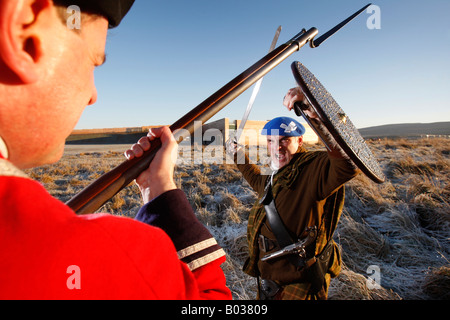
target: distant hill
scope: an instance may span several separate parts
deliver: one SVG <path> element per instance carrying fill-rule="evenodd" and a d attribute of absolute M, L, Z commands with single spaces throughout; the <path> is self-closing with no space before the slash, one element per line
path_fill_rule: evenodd
<path fill-rule="evenodd" d="M 155 127 L 153 126 L 146 126 L 142 127 L 128 127 L 116 128 L 94 129 L 88 129 L 74 130 L 70 136 L 66 140 L 66 144 L 76 145 L 93 144 L 132 144 L 136 142 L 143 136 L 147 134 L 149 128 Z"/>
<path fill-rule="evenodd" d="M 358 129 L 361 134 L 364 138 L 381 138 L 388 137 L 392 138 L 405 137 L 422 137 L 428 135 L 445 135 L 450 136 L 450 121 L 448 122 L 422 123 L 389 124 L 387 125 L 376 126 Z"/>
<path fill-rule="evenodd" d="M 145 133 L 98 133 L 96 134 L 82 134 L 70 135 L 66 140 L 66 144 L 71 145 L 79 145 L 100 144 L 98 145 L 107 144 L 132 144 L 137 142 L 141 137 L 145 135 Z"/>
<path fill-rule="evenodd" d="M 446 122 L 424 123 L 391 124 L 357 129 L 365 139 L 384 138 L 416 138 L 423 137 L 427 135 L 450 136 L 450 121 Z M 103 129 L 81 130 L 76 130 L 70 135 L 66 141 L 67 144 L 130 144 L 134 143 L 141 137 L 147 133 L 150 127 L 132 127 L 130 128 L 117 128 Z"/>

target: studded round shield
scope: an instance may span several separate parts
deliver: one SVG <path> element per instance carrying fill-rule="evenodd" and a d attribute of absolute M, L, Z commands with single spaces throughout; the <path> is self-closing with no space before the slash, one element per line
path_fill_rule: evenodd
<path fill-rule="evenodd" d="M 365 175 L 377 183 L 384 183 L 385 177 L 377 161 L 368 147 L 365 141 L 344 111 L 340 107 L 330 94 L 319 81 L 304 65 L 299 62 L 294 62 L 291 66 L 294 76 L 298 84 L 301 88 L 307 100 L 331 135 L 343 150 Z M 321 136 L 321 132 L 317 130 L 306 113 L 300 108 L 295 109 L 298 116 L 302 115 L 320 138 L 325 142 L 325 138 Z"/>

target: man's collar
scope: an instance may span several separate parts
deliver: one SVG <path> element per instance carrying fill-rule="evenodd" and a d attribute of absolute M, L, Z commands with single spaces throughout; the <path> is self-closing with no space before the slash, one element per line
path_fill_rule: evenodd
<path fill-rule="evenodd" d="M 8 155 L 8 150 L 4 141 L 0 136 L 0 158 L 8 159 L 9 153 Z"/>
<path fill-rule="evenodd" d="M 0 158 L 0 176 L 16 177 L 29 178 L 27 174 L 26 174 L 21 170 L 14 166 L 12 163 L 5 159 Z"/>

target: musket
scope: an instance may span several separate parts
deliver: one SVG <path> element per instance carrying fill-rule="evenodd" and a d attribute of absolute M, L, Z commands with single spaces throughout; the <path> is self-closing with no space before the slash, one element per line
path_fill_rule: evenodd
<path fill-rule="evenodd" d="M 170 130 L 174 133 L 175 139 L 179 142 L 194 132 L 194 124 L 200 121 L 204 123 L 274 68 L 292 54 L 309 42 L 311 47 L 316 47 L 331 35 L 369 6 L 367 5 L 316 40 L 313 39 L 319 32 L 314 26 L 308 30 L 304 29 L 287 42 L 279 46 L 221 88 L 170 126 Z M 116 194 L 138 177 L 140 173 L 147 169 L 161 145 L 160 140 L 156 139 L 151 143 L 151 148 L 140 157 L 125 161 L 90 184 L 66 203 L 72 209 L 79 214 L 93 213 Z"/>

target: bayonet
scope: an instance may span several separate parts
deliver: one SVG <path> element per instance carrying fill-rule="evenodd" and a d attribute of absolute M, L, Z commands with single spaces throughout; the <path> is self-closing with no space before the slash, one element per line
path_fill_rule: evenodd
<path fill-rule="evenodd" d="M 313 41 L 310 41 L 310 46 L 311 48 L 315 48 L 317 47 L 327 39 L 343 27 L 349 22 L 359 15 L 362 12 L 368 8 L 371 4 L 372 3 L 370 3 L 365 6 L 343 21 L 327 32 L 322 35 L 318 38 L 317 39 L 313 39 Z"/>

